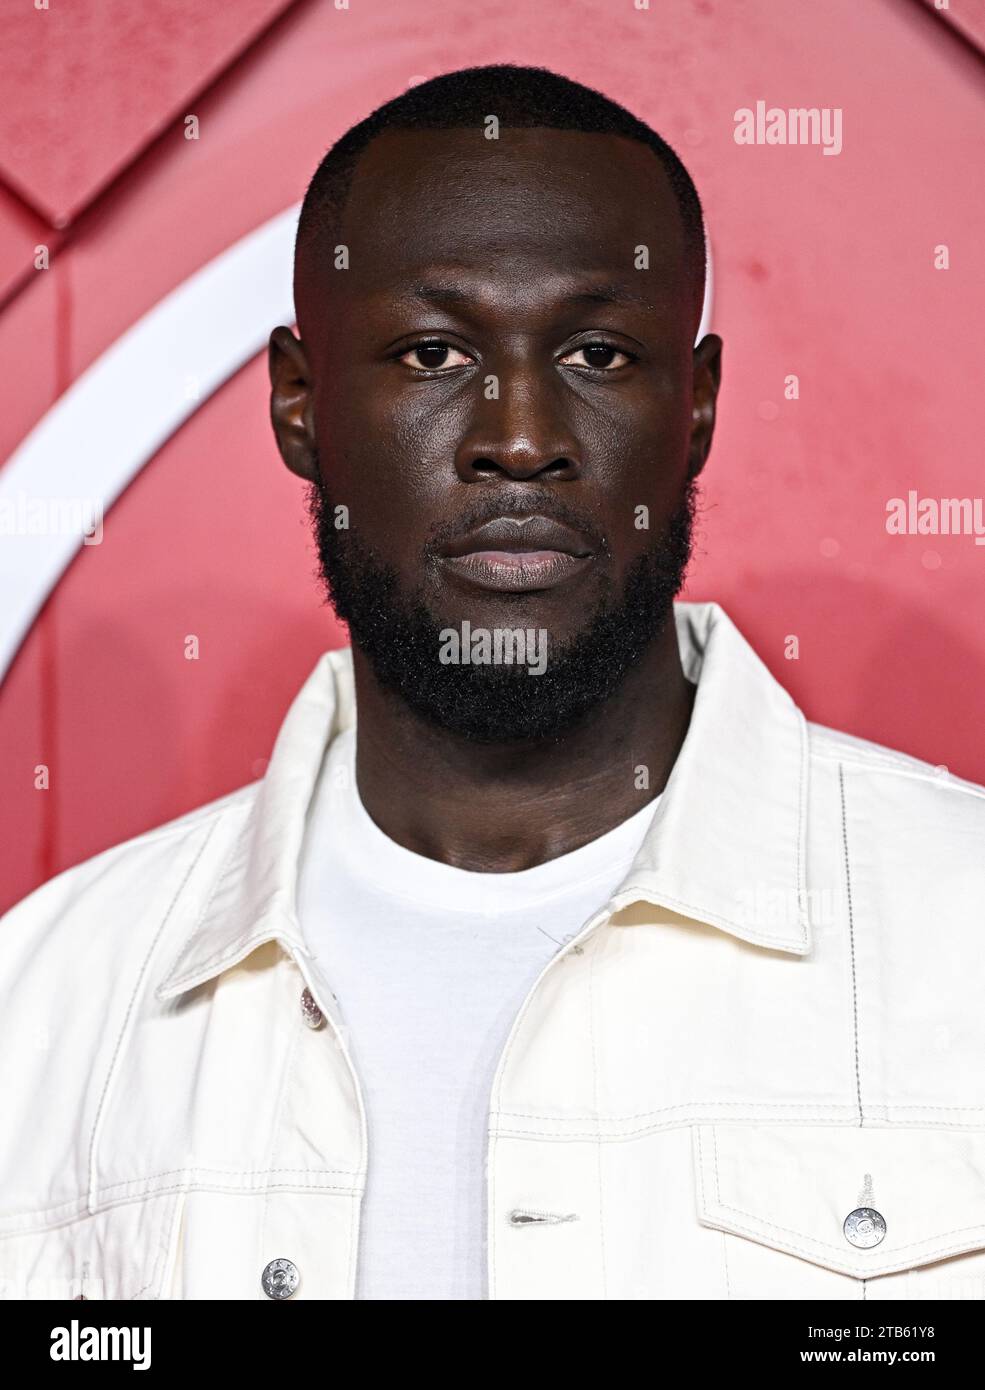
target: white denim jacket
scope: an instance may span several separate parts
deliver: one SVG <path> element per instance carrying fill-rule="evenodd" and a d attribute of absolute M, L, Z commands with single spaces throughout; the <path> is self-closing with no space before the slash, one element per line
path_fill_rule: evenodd
<path fill-rule="evenodd" d="M 985 790 L 902 754 L 808 723 L 717 605 L 679 603 L 675 609 L 686 674 L 698 684 L 692 723 L 644 845 L 618 891 L 543 970 L 511 1027 L 491 1093 L 487 1165 L 488 1291 L 492 1299 L 881 1299 L 985 1297 Z M 353 1299 L 361 1198 L 373 1144 L 335 998 L 315 987 L 295 913 L 295 886 L 305 815 L 327 741 L 355 719 L 350 653 L 325 653 L 290 708 L 264 779 L 64 872 L 14 907 L 0 925 L 0 1296 L 143 1299 Z"/>

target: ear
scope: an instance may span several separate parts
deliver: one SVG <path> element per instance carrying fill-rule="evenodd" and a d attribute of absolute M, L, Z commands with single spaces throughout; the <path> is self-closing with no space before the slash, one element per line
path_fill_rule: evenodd
<path fill-rule="evenodd" d="M 703 468 L 710 450 L 716 415 L 716 406 L 721 377 L 722 340 L 716 334 L 707 334 L 694 350 L 694 364 L 692 429 L 689 448 L 689 477 L 695 478 Z"/>
<path fill-rule="evenodd" d="M 311 376 L 303 344 L 289 328 L 281 326 L 274 329 L 270 337 L 268 351 L 268 365 L 271 384 L 270 413 L 272 426 L 281 456 L 289 470 L 307 481 L 315 481 L 317 477 L 317 452 L 314 435 Z"/>

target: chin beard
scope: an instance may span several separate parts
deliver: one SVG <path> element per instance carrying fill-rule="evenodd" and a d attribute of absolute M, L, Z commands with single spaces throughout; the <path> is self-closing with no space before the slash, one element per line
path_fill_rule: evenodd
<path fill-rule="evenodd" d="M 338 513 L 319 476 L 308 492 L 307 505 L 318 550 L 320 578 L 339 618 L 348 624 L 352 640 L 367 659 L 381 687 L 399 697 L 408 708 L 437 727 L 476 743 L 493 744 L 557 741 L 611 697 L 672 616 L 672 601 L 683 585 L 690 556 L 697 491 L 691 479 L 665 529 L 630 568 L 620 592 L 611 584 L 585 628 L 563 643 L 551 643 L 546 668 L 534 676 L 524 664 L 441 664 L 438 654 L 449 626 L 426 606 L 419 591 L 409 592 L 400 585 L 396 572 L 350 529 L 337 529 L 333 520 Z"/>

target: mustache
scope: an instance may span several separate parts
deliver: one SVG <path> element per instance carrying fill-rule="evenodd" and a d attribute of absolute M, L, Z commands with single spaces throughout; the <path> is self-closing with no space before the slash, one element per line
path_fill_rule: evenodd
<path fill-rule="evenodd" d="M 445 546 L 488 522 L 504 517 L 535 514 L 568 527 L 586 538 L 603 553 L 609 554 L 607 542 L 590 514 L 572 505 L 549 490 L 524 490 L 496 491 L 494 495 L 478 498 L 458 516 L 433 531 L 423 550 L 428 559 L 438 556 Z"/>

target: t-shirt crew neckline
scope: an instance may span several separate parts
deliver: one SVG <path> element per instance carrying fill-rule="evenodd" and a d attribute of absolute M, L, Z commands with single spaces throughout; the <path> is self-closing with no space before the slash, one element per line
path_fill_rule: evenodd
<path fill-rule="evenodd" d="M 501 873 L 467 870 L 412 852 L 389 837 L 373 820 L 359 796 L 355 775 L 355 730 L 350 728 L 337 736 L 322 774 L 332 780 L 337 810 L 331 826 L 336 852 L 348 866 L 364 871 L 367 862 L 373 862 L 376 890 L 391 896 L 462 912 L 510 911 L 569 893 L 574 883 L 587 884 L 598 878 L 611 881 L 615 865 L 622 864 L 627 870 L 641 846 L 660 798 L 656 796 L 624 821 L 579 848 L 523 870 Z"/>

